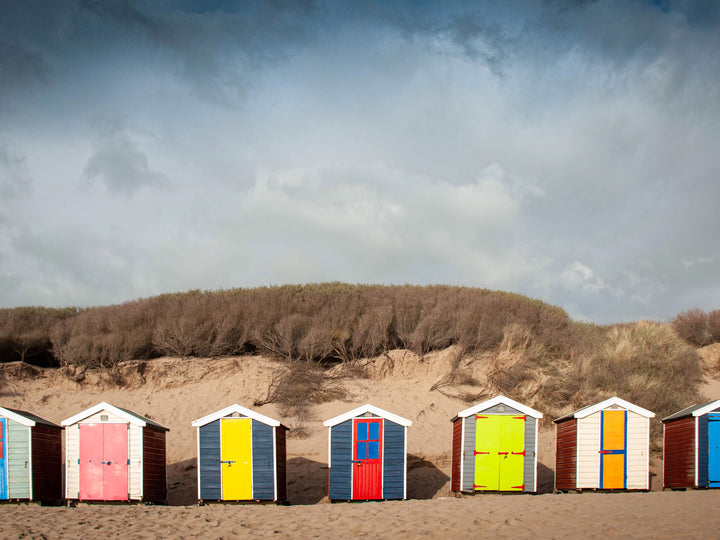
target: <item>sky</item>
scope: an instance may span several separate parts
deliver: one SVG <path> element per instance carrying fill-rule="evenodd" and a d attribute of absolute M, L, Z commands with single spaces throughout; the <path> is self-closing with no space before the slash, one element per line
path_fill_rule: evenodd
<path fill-rule="evenodd" d="M 720 310 L 720 3 L 712 1 L 368 1 L 195 1 L 191 0 L 41 1 L 10 0 L 0 3 L 0 307 L 108 305 L 168 292 L 329 281 L 388 284 L 451 284 L 517 292 L 561 306 L 575 319 L 599 323 L 670 319 L 685 309 Z"/>

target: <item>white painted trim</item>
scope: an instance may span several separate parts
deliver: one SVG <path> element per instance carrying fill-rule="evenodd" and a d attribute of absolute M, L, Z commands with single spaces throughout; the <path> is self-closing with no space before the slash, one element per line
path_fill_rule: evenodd
<path fill-rule="evenodd" d="M 720 399 L 712 402 L 708 404 L 700 409 L 693 411 L 692 415 L 696 417 L 701 416 L 710 412 L 712 412 L 716 409 L 720 407 Z"/>
<path fill-rule="evenodd" d="M 329 427 L 328 432 L 328 458 L 327 456 L 328 469 L 332 468 L 331 467 L 331 451 L 332 447 L 331 445 L 332 437 L 331 433 L 332 431 L 332 427 Z"/>
<path fill-rule="evenodd" d="M 408 430 L 407 427 L 404 427 L 404 481 L 404 485 L 403 500 L 407 500 L 407 434 Z"/>
<path fill-rule="evenodd" d="M 369 412 L 403 426 L 408 427 L 412 425 L 412 421 L 399 416 L 369 404 L 364 405 L 323 422 L 323 426 L 330 427 L 336 425 Z"/>
<path fill-rule="evenodd" d="M 65 480 L 64 491 L 66 495 L 66 499 L 73 499 L 68 491 L 69 481 L 69 469 L 70 471 L 69 462 L 68 452 L 69 442 L 69 430 L 65 430 L 65 446 L 64 450 L 65 458 L 64 462 L 65 466 L 65 475 L 64 473 Z"/>
<path fill-rule="evenodd" d="M 272 426 L 273 448 L 273 481 L 274 501 L 278 501 L 277 478 L 277 449 L 276 444 L 277 430 L 277 426 Z"/>
<path fill-rule="evenodd" d="M 140 501 L 144 500 L 144 459 L 145 455 L 144 442 L 144 427 L 140 432 L 140 461 L 138 465 L 140 480 Z M 133 434 L 128 424 L 128 461 L 131 454 L 131 449 L 132 443 L 131 438 Z M 128 491 L 130 491 L 130 481 L 132 461 L 131 464 L 128 468 Z M 128 494 L 128 499 L 131 499 L 129 492 Z"/>
<path fill-rule="evenodd" d="M 540 423 L 536 421 L 535 426 L 535 435 L 534 464 L 534 492 L 537 493 L 538 491 L 538 487 L 537 483 L 538 479 L 537 471 L 538 467 L 538 448 L 539 428 L 538 424 Z"/>
<path fill-rule="evenodd" d="M 201 459 L 200 452 L 200 429 L 199 426 L 196 430 L 197 435 L 196 440 L 197 454 L 196 452 L 197 466 L 197 498 L 199 502 L 201 499 L 201 470 L 200 463 Z"/>
<path fill-rule="evenodd" d="M 349 500 L 353 500 L 354 488 L 354 484 L 353 480 L 354 476 L 354 472 L 353 465 L 356 443 L 355 435 L 356 433 L 356 429 L 355 425 L 356 421 L 354 418 L 351 423 L 351 445 L 350 464 L 350 489 Z"/>
<path fill-rule="evenodd" d="M 29 499 L 33 501 L 33 492 L 32 471 L 33 467 L 32 452 L 32 428 L 27 426 L 28 432 L 28 450 L 29 454 L 27 464 L 28 462 L 28 469 L 29 491 Z M 9 477 L 8 479 L 8 489 L 9 487 Z M 6 462 L 8 461 L 6 458 Z"/>
<path fill-rule="evenodd" d="M 633 404 L 618 397 L 612 397 L 601 402 L 577 411 L 573 415 L 574 418 L 579 419 L 585 418 L 595 413 L 603 410 L 614 405 L 620 407 L 621 407 L 640 415 L 649 418 L 655 417 L 655 413 L 652 412 Z"/>
<path fill-rule="evenodd" d="M 527 415 L 538 419 L 543 418 L 543 413 L 515 401 L 502 395 L 473 406 L 458 413 L 457 416 L 462 418 L 470 416 L 500 404 L 504 404 L 520 411 Z"/>
<path fill-rule="evenodd" d="M 650 428 L 650 420 L 651 419 L 647 418 L 646 443 L 646 468 L 645 472 L 646 484 L 646 489 L 649 490 L 650 488 L 649 465 L 649 450 Z M 626 439 L 625 443 L 626 447 L 626 457 L 627 455 L 627 446 L 628 444 Z M 625 473 L 627 478 L 628 473 L 626 469 Z M 627 436 L 627 427 L 626 429 L 626 438 Z M 628 420 L 626 416 L 626 423 Z M 627 463 L 627 456 L 626 458 L 626 465 Z M 627 464 L 626 467 L 627 470 Z"/>
<path fill-rule="evenodd" d="M 384 472 L 385 450 L 385 439 L 386 441 L 385 432 L 385 421 L 386 420 L 382 419 L 382 448 L 381 471 L 381 498 L 385 500 L 384 487 Z M 369 444 L 368 442 L 367 454 L 369 458 Z M 368 435 L 369 438 L 369 432 Z"/>
<path fill-rule="evenodd" d="M 460 489 L 460 492 L 462 492 L 464 488 L 464 469 L 465 447 L 465 426 L 466 418 L 460 418 L 459 420 L 461 423 L 461 437 L 460 460 L 460 481 L 459 485 Z"/>
<path fill-rule="evenodd" d="M 138 415 L 129 413 L 105 402 L 102 402 L 61 422 L 61 426 L 68 426 L 79 422 L 84 419 L 104 410 L 108 411 L 133 424 L 142 427 L 146 427 L 147 423 L 145 418 Z"/>
<path fill-rule="evenodd" d="M 575 488 L 577 489 L 579 486 L 579 477 L 580 457 L 580 453 L 579 446 L 580 442 L 579 431 L 579 420 L 575 419 L 576 436 L 575 445 L 575 457 L 576 465 Z M 599 463 L 598 465 L 598 471 L 599 469 Z"/>
<path fill-rule="evenodd" d="M 18 423 L 27 427 L 32 427 L 36 425 L 36 422 L 24 416 L 4 408 L 0 406 L 0 416 L 3 416 Z"/>
<path fill-rule="evenodd" d="M 699 487 L 699 460 L 698 462 L 699 456 L 699 417 L 695 417 L 695 487 Z"/>
<path fill-rule="evenodd" d="M 238 413 L 267 425 L 274 427 L 281 426 L 280 422 L 271 418 L 236 404 L 234 404 L 192 422 L 192 427 L 199 427 L 207 424 L 217 419 L 221 419 L 234 413 Z"/>

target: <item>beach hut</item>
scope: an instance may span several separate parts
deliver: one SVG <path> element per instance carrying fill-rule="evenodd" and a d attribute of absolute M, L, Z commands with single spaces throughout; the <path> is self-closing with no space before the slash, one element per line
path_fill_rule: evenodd
<path fill-rule="evenodd" d="M 499 396 L 459 412 L 452 420 L 453 434 L 451 476 L 451 489 L 456 492 L 501 491 L 535 492 L 537 488 L 537 448 L 538 420 L 543 417 L 542 413 L 504 396 Z"/>
<path fill-rule="evenodd" d="M 192 426 L 197 427 L 198 477 L 198 501 L 283 501 L 287 499 L 286 480 L 286 433 L 289 429 L 278 421 L 235 404 L 192 422 Z"/>
<path fill-rule="evenodd" d="M 628 489 L 633 490 L 649 490 L 649 437 L 650 419 L 656 414 L 617 397 L 613 397 L 599 403 L 581 409 L 556 419 L 556 457 L 555 490 L 601 489 L 606 490 Z"/>
<path fill-rule="evenodd" d="M 720 400 L 714 400 L 684 409 L 663 419 L 664 449 L 663 453 L 664 471 L 664 488 L 720 488 Z"/>
<path fill-rule="evenodd" d="M 0 500 L 17 500 L 60 501 L 62 497 L 62 427 L 25 411 L 0 407 Z"/>
<path fill-rule="evenodd" d="M 153 421 L 131 411 L 102 402 L 63 421 L 62 425 L 66 427 L 66 500 L 71 501 L 136 501 L 165 503 L 167 499 L 166 464 L 166 433 L 168 429 Z"/>
<path fill-rule="evenodd" d="M 329 469 L 329 500 L 360 500 L 405 499 L 407 495 L 407 429 L 413 422 L 374 406 L 367 404 L 323 422 L 329 429 L 328 465 Z"/>

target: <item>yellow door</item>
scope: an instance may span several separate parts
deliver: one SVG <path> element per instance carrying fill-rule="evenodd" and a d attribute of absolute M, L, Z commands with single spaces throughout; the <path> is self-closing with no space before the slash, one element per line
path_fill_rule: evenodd
<path fill-rule="evenodd" d="M 601 463 L 601 489 L 621 489 L 625 488 L 626 440 L 626 412 L 622 410 L 610 410 L 602 412 Z"/>
<path fill-rule="evenodd" d="M 251 419 L 247 418 L 221 419 L 221 459 L 222 481 L 222 500 L 252 500 L 252 470 Z"/>
<path fill-rule="evenodd" d="M 524 448 L 526 443 L 524 441 L 526 416 L 501 416 L 502 428 L 502 450 L 499 454 L 500 462 L 500 477 L 498 489 L 501 491 L 520 491 L 524 490 L 524 484 L 523 480 L 524 474 L 525 453 Z"/>

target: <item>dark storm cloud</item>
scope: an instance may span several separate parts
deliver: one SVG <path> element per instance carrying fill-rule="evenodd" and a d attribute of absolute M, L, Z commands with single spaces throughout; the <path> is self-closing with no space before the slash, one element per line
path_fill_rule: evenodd
<path fill-rule="evenodd" d="M 29 49 L 17 44 L 0 41 L 0 109 L 7 105 L 6 100 L 10 99 L 17 92 L 24 93 L 30 88 L 38 86 L 48 81 L 51 69 L 44 57 L 40 52 Z"/>
<path fill-rule="evenodd" d="M 98 133 L 99 144 L 96 150 L 87 160 L 82 175 L 82 180 L 90 185 L 98 181 L 104 184 L 110 193 L 126 195 L 131 195 L 139 189 L 146 186 L 158 186 L 167 184 L 167 179 L 165 175 L 150 168 L 148 157 L 138 146 L 125 131 L 121 123 L 117 121 L 108 121 L 99 126 Z"/>
<path fill-rule="evenodd" d="M 0 144 L 0 197 L 6 201 L 11 199 L 26 191 L 30 187 L 31 180 L 25 165 L 25 157 L 11 150 L 5 145 Z"/>

